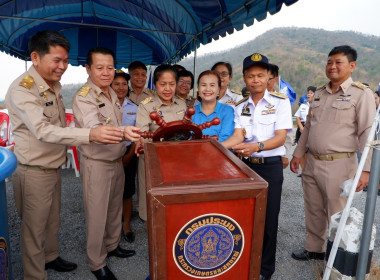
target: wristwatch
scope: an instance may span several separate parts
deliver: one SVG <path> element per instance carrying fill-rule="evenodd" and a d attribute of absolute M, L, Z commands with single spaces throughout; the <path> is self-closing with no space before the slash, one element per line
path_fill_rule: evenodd
<path fill-rule="evenodd" d="M 261 152 L 264 148 L 264 143 L 262 142 L 258 142 L 259 150 L 256 152 Z"/>

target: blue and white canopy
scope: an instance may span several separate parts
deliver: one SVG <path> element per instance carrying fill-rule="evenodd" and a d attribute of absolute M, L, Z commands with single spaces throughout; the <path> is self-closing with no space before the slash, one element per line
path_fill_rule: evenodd
<path fill-rule="evenodd" d="M 103 46 L 112 49 L 116 55 L 116 67 L 127 67 L 131 61 L 139 60 L 150 65 L 178 61 L 201 44 L 208 44 L 213 39 L 217 39 L 233 32 L 242 29 L 244 24 L 248 26 L 252 25 L 255 19 L 260 21 L 266 18 L 268 12 L 272 14 L 277 13 L 281 8 L 283 4 L 290 5 L 299 0 L 252 0 L 248 1 L 240 0 L 0 0 L 0 50 L 24 60 L 29 60 L 27 45 L 30 37 L 38 31 L 46 29 L 57 30 L 66 36 L 72 45 L 69 55 L 71 65 L 84 65 L 88 50 L 96 46 Z"/>

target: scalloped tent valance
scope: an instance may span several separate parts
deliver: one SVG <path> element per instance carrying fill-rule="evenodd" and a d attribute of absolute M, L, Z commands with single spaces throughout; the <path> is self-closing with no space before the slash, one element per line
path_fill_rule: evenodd
<path fill-rule="evenodd" d="M 169 62 L 173 63 L 179 60 L 192 51 L 201 44 L 206 44 L 218 38 L 242 29 L 244 24 L 248 26 L 252 25 L 255 19 L 260 21 L 266 18 L 268 12 L 274 14 L 281 10 L 282 4 L 291 5 L 299 0 L 252 0 L 248 1 L 234 0 L 85 0 L 0 0 L 0 50 L 24 60 L 29 60 L 27 45 L 30 37 L 38 31 L 46 29 L 57 30 L 66 36 L 72 45 L 69 55 L 71 65 L 84 65 L 88 50 L 96 46 L 104 46 L 113 50 L 116 55 L 116 67 L 125 67 L 135 60 L 139 60 L 149 65 L 154 65 Z"/>

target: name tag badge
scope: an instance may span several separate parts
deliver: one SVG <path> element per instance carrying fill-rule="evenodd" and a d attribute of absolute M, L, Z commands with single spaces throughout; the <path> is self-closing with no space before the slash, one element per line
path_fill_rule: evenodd
<path fill-rule="evenodd" d="M 53 105 L 53 101 L 50 101 L 45 103 L 46 106 L 50 106 Z"/>
<path fill-rule="evenodd" d="M 105 106 L 105 104 L 103 103 L 99 105 L 99 108 L 101 108 Z"/>

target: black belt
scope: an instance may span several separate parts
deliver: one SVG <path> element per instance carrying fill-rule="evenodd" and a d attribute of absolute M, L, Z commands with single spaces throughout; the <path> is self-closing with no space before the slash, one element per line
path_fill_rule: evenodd
<path fill-rule="evenodd" d="M 254 164 L 267 164 L 276 162 L 281 161 L 281 156 L 274 156 L 270 157 L 253 157 L 243 158 L 243 161 L 248 162 Z"/>

